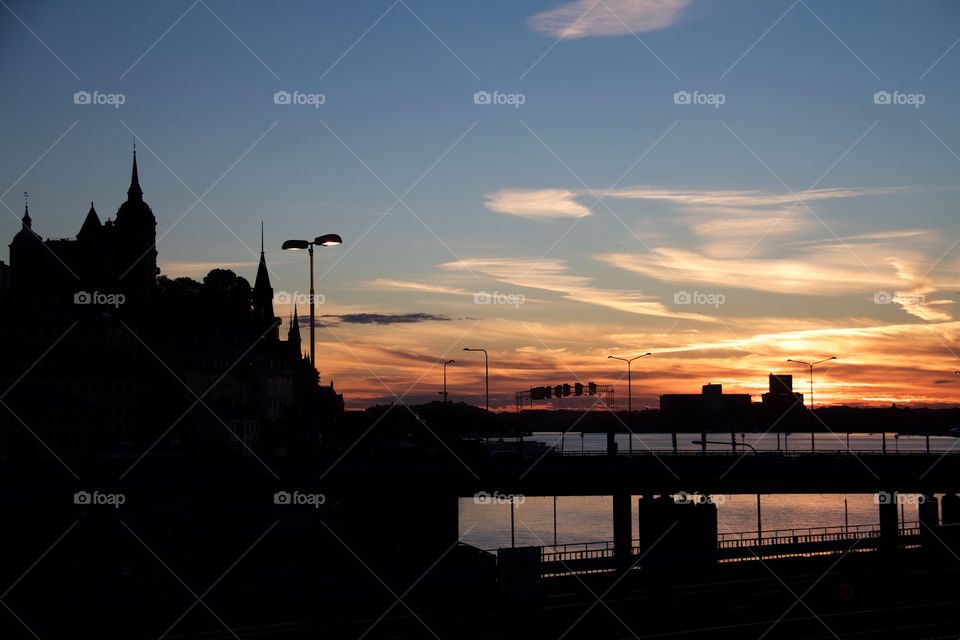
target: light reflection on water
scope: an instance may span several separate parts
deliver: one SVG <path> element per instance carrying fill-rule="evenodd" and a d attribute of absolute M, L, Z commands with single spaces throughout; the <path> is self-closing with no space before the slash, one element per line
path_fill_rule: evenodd
<path fill-rule="evenodd" d="M 878 522 L 878 509 L 873 494 L 781 494 L 761 496 L 761 514 L 763 530 L 845 525 L 844 504 L 846 499 L 848 525 L 871 524 Z M 611 496 L 562 496 L 557 498 L 557 540 L 559 544 L 612 540 Z M 485 549 L 510 546 L 511 540 L 509 504 L 476 504 L 472 498 L 460 499 L 460 530 L 464 542 Z M 553 497 L 526 497 L 514 512 L 516 545 L 535 545 L 554 544 Z M 718 532 L 757 531 L 756 495 L 727 495 L 718 497 Z M 926 445 L 922 436 L 901 436 L 898 441 L 887 434 L 887 451 L 923 451 Z M 634 435 L 634 449 L 669 449 L 671 439 L 669 434 Z M 880 450 L 881 438 L 880 434 L 850 434 L 850 447 L 854 450 Z M 816 435 L 817 450 L 846 449 L 846 436 Z M 761 450 L 776 450 L 776 435 L 746 434 L 746 442 Z M 606 434 L 586 434 L 583 439 L 584 450 L 603 450 L 606 446 Z M 960 451 L 960 440 L 948 437 L 931 437 L 931 451 L 944 451 L 955 445 Z M 689 441 L 699 439 L 699 434 L 680 434 L 677 443 L 686 450 L 698 450 L 700 445 L 692 445 Z M 566 450 L 580 450 L 580 433 L 572 433 L 564 437 Z M 795 450 L 794 443 L 810 448 L 809 434 L 794 434 L 789 439 L 790 450 Z M 917 520 L 917 506 L 912 500 L 902 506 L 905 521 Z M 560 434 L 538 434 L 534 439 L 553 445 Z M 617 434 L 618 445 L 622 451 L 628 447 L 626 434 Z M 636 504 L 638 496 L 632 496 L 634 537 L 637 525 Z M 707 438 L 720 441 L 722 434 L 710 434 Z M 710 450 L 721 450 L 722 445 L 707 445 Z"/>

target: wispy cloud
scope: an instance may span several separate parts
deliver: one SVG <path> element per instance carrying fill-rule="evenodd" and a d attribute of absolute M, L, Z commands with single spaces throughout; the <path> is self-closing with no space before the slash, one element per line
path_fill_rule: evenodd
<path fill-rule="evenodd" d="M 535 288 L 559 293 L 566 299 L 634 314 L 709 322 L 718 322 L 715 318 L 701 314 L 678 312 L 663 305 L 657 298 L 635 291 L 608 290 L 595 287 L 592 278 L 569 273 L 565 261 L 557 259 L 543 259 L 539 260 L 511 258 L 489 258 L 485 259 L 466 259 L 442 264 L 441 268 L 483 273 L 493 278 L 520 288 Z"/>
<path fill-rule="evenodd" d="M 778 213 L 789 207 L 802 207 L 801 201 L 805 203 L 901 193 L 907 190 L 901 187 L 879 188 L 835 188 L 811 190 L 795 196 L 787 192 L 758 190 L 714 190 L 667 188 L 640 185 L 599 192 L 603 197 L 624 200 L 658 201 L 672 204 L 689 213 L 710 214 L 724 214 L 729 216 L 756 217 L 758 212 Z M 487 195 L 485 206 L 494 212 L 538 219 L 547 218 L 572 218 L 590 215 L 590 211 L 578 198 L 595 198 L 596 194 L 584 189 L 551 188 L 547 189 L 525 189 L 516 188 L 501 190 Z"/>
<path fill-rule="evenodd" d="M 528 25 L 535 31 L 559 39 L 575 39 L 594 36 L 615 36 L 659 30 L 674 24 L 680 17 L 683 10 L 690 4 L 691 0 L 575 0 L 528 18 Z"/>
<path fill-rule="evenodd" d="M 563 219 L 584 217 L 590 215 L 590 210 L 575 199 L 578 195 L 577 191 L 565 189 L 520 190 L 503 190 L 487 195 L 485 206 L 492 212 L 540 220 L 545 219 Z"/>
<path fill-rule="evenodd" d="M 418 292 L 457 295 L 473 295 L 474 291 L 469 291 L 465 289 L 443 285 L 416 281 L 407 281 L 381 278 L 368 282 L 370 286 L 378 289 L 400 291 L 414 291 Z"/>
<path fill-rule="evenodd" d="M 609 191 L 607 197 L 630 199 L 670 201 L 681 205 L 719 207 L 772 207 L 796 204 L 798 199 L 807 202 L 859 197 L 870 195 L 888 195 L 907 191 L 902 187 L 866 188 L 834 188 L 816 189 L 800 193 L 795 196 L 788 192 L 757 190 L 705 190 L 660 188 L 642 185 Z"/>
<path fill-rule="evenodd" d="M 923 320 L 939 322 L 949 320 L 953 317 L 941 308 L 953 301 L 928 299 L 930 295 L 943 287 L 922 272 L 920 254 L 900 248 L 900 257 L 894 258 L 894 251 L 890 246 L 881 244 L 858 244 L 855 249 L 840 243 L 802 249 L 796 257 L 734 260 L 720 259 L 689 250 L 663 247 L 639 254 L 613 253 L 597 255 L 599 260 L 617 268 L 667 282 L 753 290 L 769 293 L 812 296 L 849 296 L 898 305 L 906 312 Z"/>

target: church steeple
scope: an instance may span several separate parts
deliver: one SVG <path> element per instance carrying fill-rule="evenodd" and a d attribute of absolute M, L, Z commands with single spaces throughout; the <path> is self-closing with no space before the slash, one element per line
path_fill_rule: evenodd
<path fill-rule="evenodd" d="M 296 304 L 295 305 L 290 320 L 290 325 L 288 329 L 288 334 L 287 341 L 292 355 L 299 358 L 301 354 L 301 342 L 299 322 Z"/>
<path fill-rule="evenodd" d="M 29 196 L 28 192 L 24 192 L 25 203 L 24 214 L 22 221 L 22 229 L 32 229 L 32 220 L 29 214 Z"/>
<path fill-rule="evenodd" d="M 128 195 L 128 200 L 137 201 L 142 201 L 143 193 L 139 183 L 138 170 L 137 164 L 135 142 L 134 144 L 131 183 L 127 193 Z"/>
<path fill-rule="evenodd" d="M 277 330 L 271 334 L 274 341 L 279 339 L 279 319 L 275 317 L 273 305 L 273 291 L 270 281 L 265 259 L 263 233 L 263 224 L 261 221 L 261 250 L 257 272 L 253 290 L 253 308 L 256 319 L 265 327 L 269 325 L 277 325 Z"/>

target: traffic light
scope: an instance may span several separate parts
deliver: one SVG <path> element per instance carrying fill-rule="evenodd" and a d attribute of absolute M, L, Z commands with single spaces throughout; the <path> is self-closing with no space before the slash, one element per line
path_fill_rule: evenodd
<path fill-rule="evenodd" d="M 596 395 L 597 391 L 597 384 L 593 382 L 589 382 L 588 385 L 588 392 L 590 396 Z"/>
<path fill-rule="evenodd" d="M 563 386 L 558 384 L 554 387 L 554 391 L 555 397 L 559 398 L 563 395 L 562 390 L 563 392 Z"/>
<path fill-rule="evenodd" d="M 576 382 L 574 388 L 574 394 L 577 396 L 582 396 L 583 394 L 583 384 L 579 382 Z"/>
<path fill-rule="evenodd" d="M 565 397 L 570 396 L 571 392 L 571 385 L 566 383 L 562 385 L 563 396 Z"/>

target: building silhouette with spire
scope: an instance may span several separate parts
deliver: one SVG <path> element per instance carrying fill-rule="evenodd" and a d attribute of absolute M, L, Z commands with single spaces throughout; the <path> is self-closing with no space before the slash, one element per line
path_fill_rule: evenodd
<path fill-rule="evenodd" d="M 112 217 L 102 222 L 92 202 L 75 238 L 45 239 L 38 232 L 27 200 L 20 229 L 10 244 L 10 264 L 0 264 L 0 347 L 5 355 L 0 361 L 0 390 L 12 411 L 0 416 L 0 455 L 38 448 L 21 424 L 30 424 L 59 455 L 88 455 L 151 443 L 180 419 L 194 440 L 180 444 L 247 455 L 260 451 L 280 455 L 303 449 L 307 435 L 308 399 L 318 398 L 318 420 L 329 422 L 343 411 L 343 398 L 330 385 L 320 386 L 320 377 L 302 351 L 298 313 L 293 310 L 285 341 L 280 340 L 282 320 L 275 312 L 261 224 L 261 250 L 253 287 L 242 277 L 228 270 L 214 269 L 201 281 L 161 276 L 157 266 L 156 217 L 143 197 L 135 149 L 127 198 Z M 36 359 L 48 349 L 54 349 L 48 357 Z"/>
<path fill-rule="evenodd" d="M 59 239 L 44 239 L 35 229 L 27 201 L 19 230 L 9 245 L 10 261 L 7 286 L 17 287 L 22 293 L 34 291 L 38 300 L 45 295 L 47 304 L 72 303 L 72 299 L 64 301 L 63 294 L 71 290 L 123 294 L 126 302 L 132 304 L 148 303 L 157 296 L 157 282 L 156 219 L 149 205 L 144 200 L 139 178 L 135 149 L 126 201 L 119 206 L 114 217 L 102 222 L 92 202 L 75 238 Z"/>

